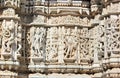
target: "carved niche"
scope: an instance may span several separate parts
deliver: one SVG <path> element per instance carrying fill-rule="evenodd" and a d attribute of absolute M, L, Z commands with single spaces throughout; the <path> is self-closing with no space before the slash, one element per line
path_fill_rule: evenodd
<path fill-rule="evenodd" d="M 13 52 L 13 56 L 14 60 L 17 60 L 17 55 L 21 54 L 19 53 L 21 48 L 21 39 L 22 35 L 21 31 L 22 29 L 21 25 L 19 25 L 17 21 L 13 20 L 3 20 L 2 25 L 2 34 L 3 32 L 2 39 L 2 53 L 5 57 L 6 56 L 12 55 Z"/>
<path fill-rule="evenodd" d="M 30 50 L 31 48 L 30 53 L 30 58 L 35 61 L 36 60 L 43 60 L 44 59 L 45 47 L 45 40 L 46 42 L 45 38 L 46 34 L 46 29 L 43 27 L 31 27 L 30 30 L 30 48 L 31 46 Z"/>

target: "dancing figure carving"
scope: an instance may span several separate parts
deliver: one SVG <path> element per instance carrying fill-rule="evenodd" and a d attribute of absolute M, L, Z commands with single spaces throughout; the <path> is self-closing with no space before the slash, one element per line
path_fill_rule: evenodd
<path fill-rule="evenodd" d="M 45 39 L 44 41 L 45 33 L 45 29 L 43 28 L 38 28 L 40 27 L 32 29 L 31 28 L 31 33 L 30 31 L 31 37 L 31 41 L 30 39 L 31 43 L 31 47 L 32 55 L 34 57 L 42 57 L 43 56 L 44 48 L 44 43 Z"/>

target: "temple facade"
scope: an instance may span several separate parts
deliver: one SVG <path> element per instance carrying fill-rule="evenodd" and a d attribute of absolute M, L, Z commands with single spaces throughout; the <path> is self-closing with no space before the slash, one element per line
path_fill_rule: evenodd
<path fill-rule="evenodd" d="M 0 78 L 120 78 L 120 0 L 0 0 Z"/>

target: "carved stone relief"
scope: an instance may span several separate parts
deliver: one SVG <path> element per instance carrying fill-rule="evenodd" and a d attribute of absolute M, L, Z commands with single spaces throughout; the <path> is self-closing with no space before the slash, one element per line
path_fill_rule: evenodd
<path fill-rule="evenodd" d="M 30 63 L 32 64 L 37 63 L 35 64 L 41 63 L 41 60 L 42 62 L 45 58 L 45 44 L 46 38 L 45 40 L 46 33 L 46 29 L 43 27 L 34 27 L 34 26 L 30 28 L 29 35 L 28 34 L 29 38 L 30 44 L 29 42 L 30 46 L 30 57 L 29 55 L 30 59 Z"/>
<path fill-rule="evenodd" d="M 73 16 L 69 15 L 67 16 L 63 16 L 55 17 L 51 17 L 48 22 L 49 22 L 50 26 L 52 23 L 54 25 L 59 24 L 60 25 L 69 24 L 76 25 L 89 26 L 90 25 L 90 21 L 87 17 L 83 18 Z"/>
<path fill-rule="evenodd" d="M 100 25 L 99 25 L 93 28 L 94 33 L 95 32 L 93 36 L 93 43 L 91 43 L 95 46 L 93 48 L 95 49 L 93 50 L 94 56 L 94 63 L 99 63 L 99 60 L 103 60 L 101 58 L 103 57 L 104 53 L 104 40 L 105 42 L 104 38 L 105 36 L 104 35 L 105 31 L 104 28 L 105 30 L 104 26 Z"/>
<path fill-rule="evenodd" d="M 31 51 L 32 57 L 38 57 L 43 58 L 43 54 L 45 50 L 44 51 L 45 45 L 45 40 L 46 30 L 42 27 L 31 27 L 30 32 L 30 37 L 31 47 Z"/>
<path fill-rule="evenodd" d="M 4 10 L 2 15 L 5 16 L 15 16 L 15 10 L 11 8 L 7 8 L 9 9 Z"/>
<path fill-rule="evenodd" d="M 109 21 L 106 29 L 108 31 L 106 32 L 107 36 L 107 45 L 108 43 L 107 47 L 107 51 L 112 53 L 111 54 L 111 55 L 116 54 L 120 53 L 119 52 L 120 45 L 119 41 L 120 42 L 119 38 L 120 40 L 120 34 L 119 36 L 120 32 L 119 34 L 120 29 L 119 26 L 120 20 L 119 19 L 115 19 L 114 18 L 110 19 L 110 24 Z"/>
<path fill-rule="evenodd" d="M 65 46 L 64 49 L 64 62 L 66 60 L 67 62 L 67 59 L 71 59 L 72 61 L 72 59 L 75 60 L 76 60 L 76 56 L 78 45 L 78 40 L 77 33 L 77 29 L 73 29 L 67 28 L 65 32 L 64 39 L 63 41 Z"/>
<path fill-rule="evenodd" d="M 46 48 L 46 56 L 47 58 L 46 57 L 47 61 L 56 62 L 58 61 L 58 28 L 56 27 L 50 27 L 52 28 L 48 28 L 47 35 Z"/>
<path fill-rule="evenodd" d="M 21 40 L 21 26 L 18 26 L 18 22 L 13 20 L 3 20 L 2 25 L 2 31 L 3 35 L 2 44 L 2 52 L 4 53 L 8 53 L 9 54 L 14 53 L 15 54 L 14 57 L 15 61 L 17 59 L 16 55 L 19 54 L 19 50 L 21 49 L 21 42 L 20 44 Z"/>

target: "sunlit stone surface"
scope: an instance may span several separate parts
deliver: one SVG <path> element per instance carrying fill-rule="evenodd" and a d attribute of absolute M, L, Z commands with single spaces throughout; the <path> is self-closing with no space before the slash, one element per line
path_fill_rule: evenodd
<path fill-rule="evenodd" d="M 0 78 L 120 78 L 120 0 L 0 0 Z"/>

